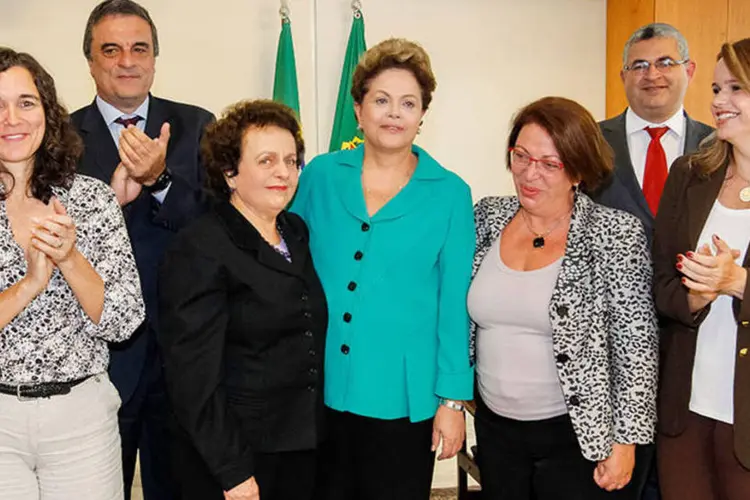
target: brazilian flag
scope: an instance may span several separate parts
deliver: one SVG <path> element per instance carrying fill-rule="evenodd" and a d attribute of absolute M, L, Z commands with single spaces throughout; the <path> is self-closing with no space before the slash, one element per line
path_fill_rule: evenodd
<path fill-rule="evenodd" d="M 353 21 L 348 41 L 345 59 L 343 65 L 331 139 L 328 151 L 334 151 L 342 149 L 352 149 L 362 142 L 361 132 L 357 129 L 357 122 L 354 110 L 354 103 L 351 94 L 352 76 L 360 57 L 366 50 L 364 31 L 364 20 L 360 8 L 354 8 Z"/>
<path fill-rule="evenodd" d="M 295 57 L 292 36 L 290 18 L 284 13 L 282 13 L 282 26 L 278 44 L 275 73 L 273 91 L 273 100 L 286 104 L 296 112 L 298 119 L 300 118 L 300 114 L 299 97 Z"/>

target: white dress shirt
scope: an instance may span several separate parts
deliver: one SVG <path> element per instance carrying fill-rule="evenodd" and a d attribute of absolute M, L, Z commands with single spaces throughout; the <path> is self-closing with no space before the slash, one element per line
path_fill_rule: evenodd
<path fill-rule="evenodd" d="M 111 134 L 117 148 L 119 149 L 120 136 L 125 127 L 121 124 L 114 122 L 119 118 L 132 118 L 139 115 L 142 119 L 135 126 L 142 131 L 145 131 L 145 127 L 148 115 L 150 100 L 150 96 L 147 96 L 143 103 L 132 113 L 124 113 L 101 98 L 97 95 L 95 100 L 97 107 L 105 122 Z M 167 186 L 165 189 L 151 194 L 162 204 L 171 186 Z"/>
<path fill-rule="evenodd" d="M 683 106 L 675 114 L 663 123 L 651 123 L 636 115 L 629 107 L 626 112 L 626 132 L 632 165 L 639 184 L 642 189 L 645 170 L 645 165 L 648 148 L 652 138 L 644 128 L 648 127 L 660 127 L 665 126 L 670 129 L 661 137 L 661 143 L 666 155 L 668 170 L 675 160 L 683 154 L 685 148 L 686 128 L 686 121 Z"/>

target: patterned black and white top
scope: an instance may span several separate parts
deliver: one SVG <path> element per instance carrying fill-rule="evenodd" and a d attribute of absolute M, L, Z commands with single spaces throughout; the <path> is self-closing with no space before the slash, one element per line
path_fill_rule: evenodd
<path fill-rule="evenodd" d="M 103 312 L 99 324 L 94 324 L 84 312 L 60 271 L 55 268 L 47 288 L 4 328 L 0 330 L 0 383 L 12 385 L 67 381 L 106 371 L 109 361 L 107 342 L 127 340 L 143 321 L 145 312 L 139 281 L 130 243 L 121 210 L 112 191 L 106 184 L 89 177 L 77 175 L 70 189 L 53 188 L 53 192 L 76 223 L 77 233 L 77 248 L 88 260 L 103 280 L 105 288 Z M 27 268 L 23 250 L 13 238 L 4 202 L 0 201 L 0 290 L 5 290 L 24 278 Z"/>
<path fill-rule="evenodd" d="M 553 333 L 553 346 L 558 376 L 571 420 L 583 455 L 591 461 L 601 461 L 611 454 L 613 443 L 644 444 L 653 442 L 656 422 L 656 394 L 658 374 L 658 330 L 651 290 L 652 270 L 649 248 L 641 221 L 628 213 L 596 204 L 584 194 L 578 194 L 573 209 L 565 252 L 555 288 L 548 307 Z M 476 238 L 477 246 L 474 262 L 475 275 L 492 244 L 518 211 L 519 203 L 517 197 L 490 197 L 480 200 L 475 207 Z M 476 325 L 472 323 L 471 334 L 473 355 Z"/>

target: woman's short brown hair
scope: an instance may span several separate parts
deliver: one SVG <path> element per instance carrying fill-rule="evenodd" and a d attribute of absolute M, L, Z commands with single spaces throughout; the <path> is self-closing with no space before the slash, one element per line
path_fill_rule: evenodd
<path fill-rule="evenodd" d="M 23 187 L 30 190 L 33 197 L 47 203 L 52 195 L 52 187 L 69 188 L 72 183 L 79 159 L 83 151 L 83 143 L 70 121 L 69 115 L 58 99 L 54 81 L 50 75 L 31 55 L 0 46 L 0 74 L 14 67 L 21 67 L 29 72 L 39 93 L 45 116 L 45 132 L 39 148 L 34 154 L 34 168 L 29 180 L 29 185 Z M 15 186 L 11 184 L 5 186 L 4 193 L 0 193 L 0 200 L 5 200 Z M 0 173 L 7 173 L 7 171 L 0 161 Z"/>
<path fill-rule="evenodd" d="M 391 69 L 403 69 L 412 73 L 420 86 L 422 101 L 422 109 L 427 110 L 432 99 L 432 94 L 435 90 L 437 85 L 431 66 L 429 57 L 425 50 L 417 43 L 399 38 L 390 38 L 379 43 L 365 52 L 360 59 L 353 75 L 351 93 L 355 103 L 361 104 L 364 96 L 368 92 L 370 82 L 384 71 Z"/>
<path fill-rule="evenodd" d="M 581 182 L 587 190 L 592 191 L 599 187 L 614 169 L 614 153 L 604 138 L 597 123 L 589 112 L 577 102 L 561 97 L 545 97 L 522 108 L 513 119 L 511 131 L 508 138 L 508 147 L 506 155 L 507 165 L 510 166 L 510 148 L 515 147 L 517 139 L 523 127 L 530 124 L 536 124 L 545 130 L 550 136 L 557 150 L 566 172 L 571 179 Z"/>
<path fill-rule="evenodd" d="M 241 101 L 227 108 L 219 120 L 208 126 L 201 141 L 202 162 L 206 171 L 206 186 L 218 198 L 229 199 L 231 192 L 225 178 L 237 175 L 242 153 L 243 141 L 246 132 L 252 128 L 278 127 L 288 131 L 294 136 L 298 165 L 302 164 L 305 148 L 300 126 L 294 111 L 290 107 L 274 101 L 261 99 L 262 100 Z"/>

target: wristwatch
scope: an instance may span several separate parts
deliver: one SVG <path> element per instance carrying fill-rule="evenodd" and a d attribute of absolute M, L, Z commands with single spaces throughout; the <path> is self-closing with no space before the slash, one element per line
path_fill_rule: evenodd
<path fill-rule="evenodd" d="M 153 194 L 161 191 L 167 188 L 171 184 L 172 180 L 172 175 L 169 169 L 165 168 L 153 184 L 149 185 L 150 186 L 143 185 L 142 188 L 149 193 Z"/>
<path fill-rule="evenodd" d="M 456 401 L 443 398 L 439 398 L 439 404 L 453 410 L 458 411 L 464 411 L 466 406 Z"/>

